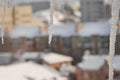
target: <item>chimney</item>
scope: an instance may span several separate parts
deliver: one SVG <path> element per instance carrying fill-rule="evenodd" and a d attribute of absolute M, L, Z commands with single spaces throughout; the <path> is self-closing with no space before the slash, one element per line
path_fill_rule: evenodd
<path fill-rule="evenodd" d="M 9 25 L 11 26 L 6 26 L 6 29 L 8 33 L 11 33 L 12 32 L 14 27 L 12 26 L 14 25 Z"/>
<path fill-rule="evenodd" d="M 107 5 L 111 3 L 111 1 L 109 0 L 103 0 L 105 5 Z"/>
<path fill-rule="evenodd" d="M 40 32 L 43 33 L 46 31 L 47 27 L 47 25 L 43 24 L 40 26 Z"/>
<path fill-rule="evenodd" d="M 76 32 L 78 32 L 82 29 L 83 25 L 82 23 L 81 23 L 77 25 L 76 28 Z"/>

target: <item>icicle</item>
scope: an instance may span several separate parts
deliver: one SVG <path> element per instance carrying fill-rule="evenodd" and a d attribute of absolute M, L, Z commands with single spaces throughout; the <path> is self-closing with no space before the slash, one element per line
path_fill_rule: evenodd
<path fill-rule="evenodd" d="M 2 0 L 4 1 L 1 3 L 3 3 L 2 10 L 2 25 L 1 29 L 2 41 L 1 39 L 2 43 L 3 45 L 4 43 L 4 30 L 5 22 L 4 24 L 5 19 L 4 21 L 5 15 L 6 4 L 6 0 Z"/>
<path fill-rule="evenodd" d="M 119 16 L 119 11 L 120 7 L 119 9 L 119 3 L 120 1 L 118 0 L 113 0 L 112 3 L 112 12 L 111 25 L 111 30 L 110 37 L 110 41 L 109 45 L 110 43 L 109 54 L 109 62 L 108 60 L 109 66 L 109 80 L 113 80 L 114 71 L 113 73 L 114 70 L 113 67 L 113 59 L 115 52 L 115 46 L 116 36 L 117 28 L 117 24 Z"/>
<path fill-rule="evenodd" d="M 49 32 L 49 44 L 51 44 L 52 38 L 52 33 L 53 21 L 53 17 L 54 5 L 54 0 L 50 0 L 50 20 L 49 25 L 50 23 L 48 34 Z"/>

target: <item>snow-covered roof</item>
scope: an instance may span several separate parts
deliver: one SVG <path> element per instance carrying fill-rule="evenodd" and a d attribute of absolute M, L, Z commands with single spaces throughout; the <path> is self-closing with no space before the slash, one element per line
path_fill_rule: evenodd
<path fill-rule="evenodd" d="M 58 36 L 67 37 L 75 35 L 82 36 L 86 36 L 99 35 L 103 36 L 111 34 L 110 33 L 110 24 L 107 22 L 92 22 L 90 23 L 85 23 L 83 24 L 83 28 L 78 32 L 76 32 L 76 28 L 77 24 L 73 23 L 61 24 L 55 24 L 52 29 L 53 33 L 54 36 Z M 10 33 L 10 37 L 12 38 L 16 38 L 23 37 L 32 38 L 40 36 L 44 36 L 48 35 L 48 29 L 46 29 L 46 31 L 42 33 L 40 32 L 40 28 L 39 26 L 25 25 L 27 26 L 23 25 L 25 26 L 16 26 L 14 30 Z"/>
<path fill-rule="evenodd" d="M 39 36 L 40 36 L 40 31 L 38 30 L 40 30 L 39 26 L 25 25 L 24 26 L 22 25 L 20 26 L 16 26 L 10 34 L 9 34 L 11 38 L 17 38 L 22 37 L 33 38 Z"/>
<path fill-rule="evenodd" d="M 69 24 L 64 24 L 58 25 L 54 25 L 53 30 L 52 28 L 53 34 L 54 36 L 58 36 L 67 37 L 71 36 L 75 34 L 75 30 L 76 24 L 71 24 L 73 23 Z"/>
<path fill-rule="evenodd" d="M 62 55 L 55 53 L 46 53 L 48 54 L 43 54 L 41 57 L 43 60 L 49 64 L 61 63 L 62 62 L 72 61 L 74 59 L 71 57 Z"/>
<path fill-rule="evenodd" d="M 80 30 L 78 34 L 82 36 L 86 36 L 97 35 L 109 35 L 110 33 L 110 23 L 106 22 L 88 22 L 90 23 L 85 23 L 83 24 L 83 28 Z"/>
<path fill-rule="evenodd" d="M 43 79 L 48 80 L 53 80 L 54 77 L 58 79 L 56 80 L 67 80 L 67 79 L 63 77 L 58 73 L 54 70 L 50 68 L 46 67 L 48 66 L 39 65 L 34 63 L 29 62 L 27 63 L 23 63 L 15 64 L 7 66 L 0 66 L 0 75 L 2 75 L 0 78 L 0 80 L 30 80 L 28 79 L 32 80 L 30 79 L 37 80 L 45 80 Z"/>
<path fill-rule="evenodd" d="M 120 55 L 116 55 L 115 57 L 114 55 L 114 67 L 115 71 L 120 71 Z"/>
<path fill-rule="evenodd" d="M 69 36 L 76 35 L 76 34 L 80 36 L 86 36 L 99 35 L 103 36 L 104 35 L 109 35 L 110 31 L 110 24 L 107 22 L 92 22 L 88 23 L 84 23 L 83 25 L 83 28 L 77 33 L 75 30 L 75 29 L 77 25 L 73 23 L 66 24 L 56 25 L 53 27 L 53 33 L 54 35 L 65 36 L 63 37 Z"/>
<path fill-rule="evenodd" d="M 83 61 L 77 65 L 83 70 L 98 70 L 104 65 L 105 61 L 105 56 L 84 56 Z"/>
<path fill-rule="evenodd" d="M 78 68 L 79 67 L 83 70 L 99 70 L 104 64 L 108 57 L 109 56 L 103 55 L 88 55 L 83 57 L 83 61 L 82 62 L 78 64 Z M 120 60 L 120 56 L 119 55 L 115 55 L 114 58 L 114 70 L 116 71 L 120 71 L 120 62 L 119 62 Z"/>

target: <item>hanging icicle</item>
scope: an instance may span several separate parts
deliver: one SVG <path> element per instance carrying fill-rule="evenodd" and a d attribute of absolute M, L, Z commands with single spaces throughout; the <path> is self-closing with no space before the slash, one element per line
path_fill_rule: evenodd
<path fill-rule="evenodd" d="M 49 32 L 48 30 L 49 36 L 49 44 L 51 44 L 52 40 L 52 34 L 53 22 L 53 18 L 54 6 L 54 0 L 50 0 L 50 15 L 49 28 Z"/>
<path fill-rule="evenodd" d="M 3 0 L 2 3 L 2 22 L 1 33 L 2 39 L 1 40 L 3 45 L 4 43 L 4 31 L 5 21 L 4 23 L 5 19 L 4 21 L 5 16 L 6 4 L 6 0 Z"/>
<path fill-rule="evenodd" d="M 112 12 L 111 25 L 111 30 L 110 37 L 110 41 L 109 45 L 110 43 L 109 52 L 109 61 L 108 59 L 109 67 L 109 80 L 113 80 L 114 75 L 113 77 L 114 73 L 113 70 L 114 72 L 113 67 L 114 62 L 113 64 L 113 59 L 115 52 L 115 44 L 116 38 L 117 28 L 117 24 L 119 17 L 119 11 L 120 7 L 119 9 L 119 3 L 120 1 L 118 0 L 112 0 Z"/>

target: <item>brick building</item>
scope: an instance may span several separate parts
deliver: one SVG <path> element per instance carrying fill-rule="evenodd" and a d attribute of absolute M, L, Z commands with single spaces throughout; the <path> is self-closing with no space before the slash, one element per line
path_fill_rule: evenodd
<path fill-rule="evenodd" d="M 83 57 L 83 61 L 82 62 L 78 64 L 77 76 L 77 80 L 106 80 L 108 77 L 108 65 L 107 61 L 108 57 L 104 55 L 100 56 L 102 55 L 86 55 Z M 120 56 L 119 55 L 115 55 L 114 58 L 113 62 L 114 60 L 114 79 L 118 78 L 117 79 L 119 80 L 120 78 L 119 79 L 120 73 L 120 69 L 119 65 L 120 67 L 119 59 L 120 61 Z"/>
<path fill-rule="evenodd" d="M 105 67 L 104 64 L 105 66 L 105 60 L 104 56 L 84 56 L 83 61 L 82 62 L 78 64 L 77 80 L 105 80 L 105 69 L 104 71 Z"/>

